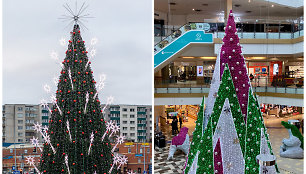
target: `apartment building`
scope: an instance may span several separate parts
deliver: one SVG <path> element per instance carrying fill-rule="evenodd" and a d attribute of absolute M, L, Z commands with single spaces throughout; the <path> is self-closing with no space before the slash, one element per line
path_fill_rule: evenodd
<path fill-rule="evenodd" d="M 120 127 L 120 135 L 121 135 L 125 136 L 127 140 L 135 142 L 149 142 L 151 139 L 152 131 L 151 133 L 152 125 L 152 108 L 151 106 L 141 105 L 111 105 L 105 112 L 104 116 L 107 121 L 113 121 L 117 123 Z"/>
<path fill-rule="evenodd" d="M 20 104 L 5 104 L 2 111 L 3 115 L 2 121 L 3 131 L 2 138 L 3 142 L 8 143 L 30 143 L 30 139 L 34 136 L 39 138 L 40 142 L 42 142 L 42 137 L 33 129 L 34 123 L 42 123 L 43 126 L 48 126 L 48 123 L 50 114 L 47 108 L 41 107 L 40 105 Z M 48 105 L 51 107 L 51 104 Z"/>

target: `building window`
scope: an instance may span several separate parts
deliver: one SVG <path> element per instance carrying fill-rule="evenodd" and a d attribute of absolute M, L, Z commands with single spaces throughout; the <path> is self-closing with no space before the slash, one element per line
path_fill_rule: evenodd
<path fill-rule="evenodd" d="M 130 127 L 130 130 L 133 131 L 135 130 L 135 127 Z"/>
<path fill-rule="evenodd" d="M 123 121 L 123 124 L 127 124 L 127 121 Z"/>
<path fill-rule="evenodd" d="M 23 128 L 23 126 L 18 126 L 18 130 L 22 130 Z"/>
<path fill-rule="evenodd" d="M 149 147 L 148 149 L 147 147 L 147 153 L 150 153 L 151 152 Z"/>
<path fill-rule="evenodd" d="M 141 163 L 141 158 L 138 158 L 138 163 Z M 141 172 L 141 168 L 139 168 L 138 167 L 138 171 L 140 169 L 140 174 Z"/>
<path fill-rule="evenodd" d="M 27 150 L 24 150 L 24 153 L 27 153 Z"/>
<path fill-rule="evenodd" d="M 22 107 L 18 107 L 18 111 L 22 111 L 24 109 Z"/>
<path fill-rule="evenodd" d="M 23 139 L 18 139 L 18 142 L 23 142 Z"/>
<path fill-rule="evenodd" d="M 126 138 L 127 134 L 128 133 L 123 133 L 123 137 L 124 135 Z"/>
<path fill-rule="evenodd" d="M 128 153 L 131 153 L 131 148 L 129 146 L 128 151 Z"/>
<path fill-rule="evenodd" d="M 127 111 L 127 108 L 123 108 L 123 111 Z"/>
<path fill-rule="evenodd" d="M 135 137 L 135 133 L 130 133 L 131 138 L 132 137 Z"/>
<path fill-rule="evenodd" d="M 10 153 L 13 153 L 13 149 L 10 149 Z"/>
<path fill-rule="evenodd" d="M 17 116 L 19 118 L 23 118 L 23 114 L 22 113 L 18 113 Z"/>
<path fill-rule="evenodd" d="M 127 118 L 127 114 L 123 114 L 123 118 Z"/>
<path fill-rule="evenodd" d="M 21 137 L 23 136 L 23 133 L 18 133 L 18 136 Z"/>
<path fill-rule="evenodd" d="M 130 121 L 130 124 L 135 124 L 135 121 Z"/>
<path fill-rule="evenodd" d="M 127 130 L 127 127 L 123 127 L 123 130 Z"/>
<path fill-rule="evenodd" d="M 142 148 L 139 149 L 141 154 L 142 152 L 143 154 L 143 149 Z"/>
<path fill-rule="evenodd" d="M 135 112 L 135 110 L 136 109 L 132 108 L 131 107 L 130 112 Z"/>
<path fill-rule="evenodd" d="M 23 124 L 23 120 L 18 120 L 18 124 Z"/>
<path fill-rule="evenodd" d="M 135 118 L 135 115 L 130 115 L 130 118 Z"/>

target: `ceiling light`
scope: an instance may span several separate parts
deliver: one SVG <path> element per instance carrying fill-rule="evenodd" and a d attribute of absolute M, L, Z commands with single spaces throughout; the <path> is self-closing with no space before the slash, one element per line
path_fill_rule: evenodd
<path fill-rule="evenodd" d="M 266 59 L 266 57 L 252 57 L 253 60 L 259 60 Z"/>
<path fill-rule="evenodd" d="M 187 57 L 181 57 L 183 58 L 190 59 L 195 57 L 191 57 L 185 56 Z"/>
<path fill-rule="evenodd" d="M 191 9 L 194 11 L 196 9 Z"/>
<path fill-rule="evenodd" d="M 271 5 L 271 7 L 274 7 L 274 5 Z"/>
<path fill-rule="evenodd" d="M 251 1 L 252 0 L 248 0 L 249 4 Z"/>
<path fill-rule="evenodd" d="M 216 57 L 199 57 L 202 59 L 216 59 Z"/>

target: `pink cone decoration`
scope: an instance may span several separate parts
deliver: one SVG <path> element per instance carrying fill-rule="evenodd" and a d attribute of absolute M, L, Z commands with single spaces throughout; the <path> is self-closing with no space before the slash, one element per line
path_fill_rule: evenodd
<path fill-rule="evenodd" d="M 220 138 L 219 138 L 215 148 L 214 151 L 214 169 L 216 173 L 216 170 L 218 174 L 223 174 L 223 169 L 222 158 L 221 149 L 220 142 Z"/>
<path fill-rule="evenodd" d="M 244 119 L 246 120 L 247 113 L 248 99 L 248 94 L 250 85 L 245 62 L 244 58 L 242 54 L 241 47 L 239 43 L 239 39 L 236 31 L 236 27 L 232 11 L 231 9 L 228 21 L 225 32 L 226 35 L 224 36 L 223 41 L 224 43 L 221 48 L 220 63 L 221 63 L 220 70 L 221 70 L 220 74 L 222 78 L 222 76 L 226 62 L 229 66 L 229 68 L 232 76 L 238 99 L 241 109 L 242 113 L 245 117 Z"/>

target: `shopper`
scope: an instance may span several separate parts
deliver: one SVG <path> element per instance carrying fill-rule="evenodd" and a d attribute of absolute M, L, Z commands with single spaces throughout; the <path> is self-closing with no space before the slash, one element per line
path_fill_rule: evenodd
<path fill-rule="evenodd" d="M 181 130 L 182 126 L 182 116 L 179 116 L 180 128 Z"/>
<path fill-rule="evenodd" d="M 301 122 L 302 133 L 303 135 L 304 125 L 304 120 L 303 118 Z"/>
<path fill-rule="evenodd" d="M 178 130 L 178 122 L 176 117 L 175 117 L 172 122 L 171 124 L 172 128 L 172 133 L 174 136 L 176 132 L 177 134 Z"/>

